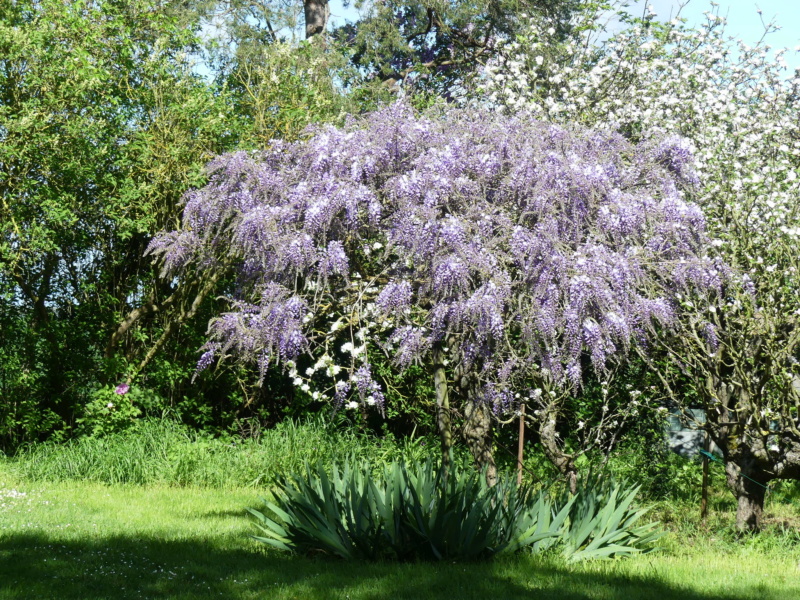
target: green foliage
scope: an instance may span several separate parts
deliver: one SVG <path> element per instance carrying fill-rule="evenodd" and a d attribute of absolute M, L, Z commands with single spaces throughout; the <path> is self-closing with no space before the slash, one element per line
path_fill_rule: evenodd
<path fill-rule="evenodd" d="M 142 412 L 135 402 L 140 396 L 145 396 L 146 392 L 138 389 L 124 394 L 117 393 L 115 387 L 105 387 L 96 390 L 92 395 L 92 400 L 84 407 L 83 416 L 76 420 L 79 432 L 92 436 L 102 436 L 123 431 L 133 426 L 137 418 Z"/>
<path fill-rule="evenodd" d="M 581 489 L 577 496 L 553 499 L 503 478 L 495 487 L 488 487 L 482 474 L 470 469 L 451 468 L 448 473 L 434 466 L 436 461 L 412 462 L 393 461 L 377 472 L 371 465 L 351 458 L 330 468 L 319 462 L 277 482 L 273 501 L 265 500 L 265 511 L 250 509 L 260 533 L 256 540 L 280 549 L 304 553 L 321 552 L 347 559 L 445 560 L 450 559 L 471 559 L 511 553 L 526 548 L 538 553 L 560 543 L 565 556 L 574 561 L 632 554 L 646 550 L 658 536 L 653 525 L 635 526 L 646 510 L 630 508 L 639 488 L 624 490 L 597 480 Z"/>
<path fill-rule="evenodd" d="M 133 375 L 134 390 L 143 386 L 157 395 L 133 400 L 145 415 L 154 416 L 169 408 L 196 426 L 219 431 L 243 416 L 277 419 L 285 393 L 271 380 L 259 394 L 252 379 L 232 371 L 191 384 L 212 297 L 226 293 L 224 280 L 206 290 L 203 280 L 177 290 L 171 280 L 161 280 L 143 253 L 153 232 L 173 224 L 181 209 L 183 193 L 204 183 L 204 165 L 215 155 L 231 149 L 264 147 L 272 137 L 298 138 L 308 124 L 342 118 L 346 108 L 335 75 L 344 59 L 315 44 L 260 43 L 249 33 L 236 33 L 248 49 L 212 82 L 198 76 L 193 63 L 205 41 L 200 31 L 203 2 L 177 7 L 155 0 L 73 2 L 22 0 L 0 4 L 0 399 L 0 447 L 11 452 L 21 443 L 72 434 L 77 418 L 79 432 L 100 434 L 117 429 L 96 392 Z"/>
<path fill-rule="evenodd" d="M 346 67 L 341 54 L 329 51 L 317 43 L 303 42 L 296 44 L 277 42 L 251 50 L 237 62 L 227 78 L 227 82 L 234 104 L 234 116 L 242 122 L 243 145 L 255 148 L 263 148 L 276 138 L 288 140 L 298 139 L 309 125 L 343 119 L 346 109 L 352 109 L 347 98 L 336 89 L 335 76 Z"/>
<path fill-rule="evenodd" d="M 250 423 L 247 437 L 236 436 L 216 437 L 196 431 L 170 418 L 144 418 L 133 427 L 100 437 L 83 437 L 60 443 L 50 442 L 22 446 L 13 459 L 10 466 L 20 476 L 32 481 L 90 481 L 108 484 L 128 484 L 185 486 L 189 485 L 222 487 L 267 485 L 289 472 L 298 472 L 307 461 L 321 461 L 330 464 L 355 452 L 376 464 L 398 457 L 419 460 L 438 452 L 435 443 L 405 440 L 400 443 L 391 438 L 380 439 L 360 434 L 344 423 L 326 423 L 321 418 L 301 423 L 288 420 L 269 430 Z M 466 457 L 462 453 L 455 458 L 462 465 Z"/>
<path fill-rule="evenodd" d="M 562 532 L 563 555 L 571 561 L 601 558 L 626 556 L 652 548 L 652 544 L 664 534 L 656 530 L 657 523 L 637 525 L 638 521 L 649 511 L 645 508 L 634 508 L 633 503 L 640 486 L 625 489 L 622 485 L 613 483 L 610 479 L 599 477 L 590 477 L 581 484 L 576 494 L 568 499 L 572 502 L 567 523 Z M 562 503 L 568 500 L 563 496 Z"/>
<path fill-rule="evenodd" d="M 77 2 L 19 0 L 0 6 L 0 247 L 0 352 L 11 359 L 0 362 L 0 387 L 4 401 L 0 416 L 9 429 L 2 442 L 8 447 L 70 427 L 97 387 L 104 387 L 124 375 L 118 370 L 149 341 L 149 335 L 129 339 L 121 346 L 108 343 L 118 321 L 134 305 L 145 302 L 154 274 L 142 254 L 151 232 L 161 228 L 178 212 L 181 195 L 188 186 L 202 182 L 202 164 L 232 141 L 233 133 L 224 117 L 227 95 L 215 91 L 191 72 L 189 54 L 196 45 L 195 25 L 181 23 L 156 0 Z"/>

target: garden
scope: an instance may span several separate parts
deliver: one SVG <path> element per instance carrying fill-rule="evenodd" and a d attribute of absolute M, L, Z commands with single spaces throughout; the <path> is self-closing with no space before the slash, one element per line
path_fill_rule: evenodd
<path fill-rule="evenodd" d="M 724 18 L 712 7 L 701 26 L 598 1 L 364 2 L 354 22 L 330 23 L 328 1 L 274 2 L 36 1 L 18 0 L 0 8 L 0 572 L 0 598 L 565 598 L 782 599 L 800 597 L 800 142 L 800 74 L 766 44 L 774 23 L 754 48 L 726 35 Z M 611 13 L 619 27 L 605 31 Z"/>

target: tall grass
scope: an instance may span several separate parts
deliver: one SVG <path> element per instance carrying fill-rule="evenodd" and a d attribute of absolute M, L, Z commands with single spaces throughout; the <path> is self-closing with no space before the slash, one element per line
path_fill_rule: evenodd
<path fill-rule="evenodd" d="M 364 435 L 348 429 L 337 428 L 319 419 L 303 422 L 286 421 L 272 429 L 260 431 L 256 437 L 220 439 L 193 431 L 170 419 L 143 420 L 133 429 L 99 438 L 87 437 L 60 444 L 43 443 L 22 448 L 8 465 L 18 476 L 31 481 L 85 481 L 109 484 L 124 484 L 220 487 L 260 486 L 272 483 L 277 476 L 290 472 L 298 472 L 306 462 L 334 462 L 354 454 L 377 464 L 392 458 L 423 458 L 437 452 L 436 444 L 429 440 L 405 440 L 401 442 Z"/>

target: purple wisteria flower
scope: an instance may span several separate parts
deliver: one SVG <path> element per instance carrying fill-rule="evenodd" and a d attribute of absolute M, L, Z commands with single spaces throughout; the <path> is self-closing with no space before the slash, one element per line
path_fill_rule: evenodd
<path fill-rule="evenodd" d="M 273 364 L 283 364 L 297 386 L 343 403 L 347 400 L 383 407 L 385 392 L 371 365 L 374 355 L 388 351 L 398 368 L 428 361 L 434 352 L 444 353 L 449 368 L 480 381 L 486 400 L 506 411 L 518 390 L 529 390 L 533 379 L 551 386 L 580 386 L 587 365 L 600 371 L 675 319 L 674 295 L 695 288 L 713 295 L 724 283 L 725 269 L 706 258 L 705 224 L 701 210 L 687 199 L 695 180 L 689 146 L 675 137 L 634 145 L 613 133 L 552 126 L 522 114 L 512 116 L 453 109 L 428 117 L 400 102 L 362 118 L 351 118 L 343 128 L 321 127 L 305 142 L 277 143 L 261 153 L 221 155 L 209 165 L 209 185 L 188 194 L 181 230 L 157 235 L 150 247 L 170 274 L 200 276 L 217 268 L 233 269 L 235 294 L 228 310 L 213 321 L 198 369 L 229 355 L 257 364 L 262 374 Z"/>

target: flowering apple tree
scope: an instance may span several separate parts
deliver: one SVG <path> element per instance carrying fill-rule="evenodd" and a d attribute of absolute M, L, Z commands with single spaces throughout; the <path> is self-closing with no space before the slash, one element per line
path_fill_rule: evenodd
<path fill-rule="evenodd" d="M 771 479 L 800 478 L 800 258 L 797 248 L 800 238 L 800 120 L 800 71 L 790 75 L 781 50 L 770 59 L 770 47 L 762 42 L 753 48 L 725 37 L 723 19 L 709 11 L 705 27 L 689 29 L 679 20 L 663 25 L 650 16 L 643 19 L 629 19 L 630 27 L 598 47 L 574 40 L 553 50 L 545 28 L 533 21 L 529 32 L 504 48 L 500 58 L 485 69 L 483 101 L 504 112 L 526 110 L 554 122 L 580 122 L 624 133 L 630 139 L 644 140 L 679 134 L 685 143 L 684 160 L 691 154 L 699 181 L 695 197 L 707 218 L 714 254 L 734 269 L 722 295 L 686 295 L 677 300 L 681 334 L 661 342 L 670 362 L 696 381 L 695 392 L 706 408 L 706 429 L 725 457 L 728 485 L 738 499 L 737 524 L 740 528 L 758 529 L 766 488 Z M 683 409 L 680 390 L 672 395 Z"/>
<path fill-rule="evenodd" d="M 420 116 L 401 102 L 339 128 L 317 128 L 306 142 L 276 142 L 266 152 L 223 155 L 209 165 L 210 184 L 188 195 L 180 229 L 159 234 L 150 246 L 170 276 L 203 277 L 221 268 L 232 269 L 236 285 L 230 289 L 230 310 L 212 320 L 199 369 L 230 357 L 257 365 L 263 377 L 270 365 L 280 365 L 302 391 L 348 408 L 385 407 L 387 388 L 375 377 L 374 357 L 383 356 L 401 370 L 416 362 L 429 368 L 436 389 L 438 421 L 445 451 L 450 442 L 450 396 L 461 406 L 468 445 L 490 481 L 495 477 L 490 435 L 492 414 L 514 412 L 521 401 L 559 395 L 580 385 L 585 368 L 601 371 L 677 319 L 670 297 L 699 288 L 719 290 L 723 279 L 721 265 L 706 257 L 705 221 L 700 208 L 685 198 L 696 178 L 681 140 L 671 137 L 631 145 L 621 135 L 546 124 L 523 114 L 509 117 L 478 110 L 449 110 Z"/>

